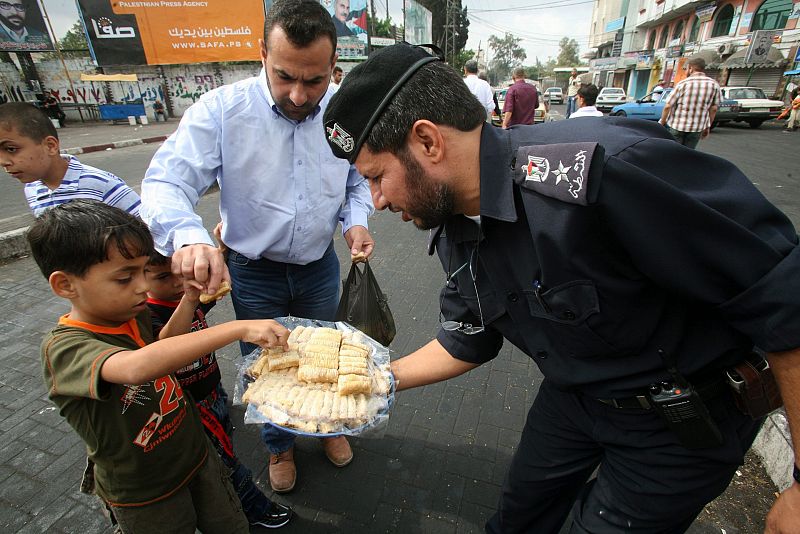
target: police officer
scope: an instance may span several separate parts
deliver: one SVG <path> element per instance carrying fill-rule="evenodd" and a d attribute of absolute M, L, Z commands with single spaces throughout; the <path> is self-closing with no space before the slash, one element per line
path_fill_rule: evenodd
<path fill-rule="evenodd" d="M 455 377 L 495 357 L 506 338 L 536 361 L 545 377 L 530 411 L 495 514 L 486 525 L 489 532 L 558 532 L 571 510 L 573 533 L 684 533 L 704 505 L 724 491 L 761 425 L 761 414 L 754 419 L 737 409 L 725 371 L 753 357 L 753 346 L 765 350 L 783 395 L 796 449 L 800 451 L 800 364 L 800 249 L 793 225 L 730 162 L 679 146 L 658 126 L 628 119 L 590 118 L 503 130 L 484 127 L 485 112 L 451 68 L 419 47 L 400 43 L 377 52 L 350 73 L 324 114 L 327 138 L 336 156 L 349 160 L 370 180 L 375 207 L 402 213 L 402 219 L 432 232 L 429 254 L 436 250 L 446 273 L 441 295 L 440 330 L 435 340 L 391 365 L 402 390 Z M 768 517 L 768 532 L 796 532 L 800 521 L 800 483 L 783 492 Z"/>

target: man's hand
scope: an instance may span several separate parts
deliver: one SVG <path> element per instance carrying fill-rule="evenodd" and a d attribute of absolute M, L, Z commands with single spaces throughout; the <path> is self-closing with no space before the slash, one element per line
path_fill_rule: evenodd
<path fill-rule="evenodd" d="M 230 276 L 221 251 L 217 248 L 206 244 L 195 244 L 183 247 L 175 252 L 172 258 L 172 272 L 186 280 L 194 280 L 200 283 L 205 289 L 205 293 L 212 294 L 216 293 L 223 279 L 230 280 Z"/>
<path fill-rule="evenodd" d="M 710 128 L 705 128 L 707 129 L 704 129 L 701 135 L 701 139 L 705 139 L 709 135 L 710 131 Z"/>
<path fill-rule="evenodd" d="M 352 257 L 362 252 L 368 259 L 374 250 L 374 241 L 366 227 L 359 225 L 354 225 L 343 235 L 349 247 Z"/>
<path fill-rule="evenodd" d="M 774 504 L 766 519 L 765 534 L 796 534 L 800 533 L 800 484 L 796 483 L 782 493 Z"/>

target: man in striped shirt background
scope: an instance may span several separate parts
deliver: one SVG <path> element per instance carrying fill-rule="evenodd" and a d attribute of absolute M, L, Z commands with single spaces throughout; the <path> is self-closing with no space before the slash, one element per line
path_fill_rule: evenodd
<path fill-rule="evenodd" d="M 705 75 L 706 62 L 701 58 L 691 58 L 688 63 L 688 77 L 677 85 L 667 100 L 659 123 L 665 125 L 678 142 L 691 148 L 695 148 L 701 138 L 705 138 L 709 133 L 721 99 L 719 83 Z"/>
<path fill-rule="evenodd" d="M 51 207 L 77 199 L 93 199 L 124 210 L 138 217 L 141 199 L 126 183 L 113 174 L 81 163 L 76 157 L 60 154 L 60 145 L 57 133 L 50 119 L 40 110 L 30 104 L 13 102 L 0 105 L 0 165 L 12 176 L 25 185 L 24 191 L 27 201 L 36 218 Z"/>

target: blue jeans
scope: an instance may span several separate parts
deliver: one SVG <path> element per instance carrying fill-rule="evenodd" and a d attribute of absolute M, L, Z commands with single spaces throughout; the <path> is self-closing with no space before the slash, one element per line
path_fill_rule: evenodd
<path fill-rule="evenodd" d="M 701 138 L 702 132 L 683 132 L 675 129 L 671 127 L 668 127 L 668 130 L 679 143 L 690 148 L 696 148 Z"/>
<path fill-rule="evenodd" d="M 574 96 L 570 96 L 567 101 L 567 105 L 565 115 L 566 113 L 566 118 L 569 118 L 571 114 L 575 112 L 576 110 L 576 97 Z"/>
<path fill-rule="evenodd" d="M 205 432 L 219 455 L 223 463 L 230 471 L 230 480 L 241 502 L 242 508 L 249 522 L 253 522 L 264 517 L 268 510 L 271 502 L 255 484 L 250 470 L 240 462 L 233 452 L 231 440 L 234 428 L 231 422 L 227 405 L 228 395 L 220 383 L 210 395 L 197 404 Z"/>
<path fill-rule="evenodd" d="M 232 299 L 237 319 L 264 319 L 291 315 L 304 318 L 333 321 L 338 306 L 340 279 L 339 263 L 332 242 L 321 258 L 306 265 L 299 265 L 272 261 L 266 259 L 252 260 L 230 249 L 227 262 L 232 282 Z M 277 454 L 293 447 L 295 435 L 279 429 L 266 423 L 261 432 L 262 439 L 271 454 Z M 255 350 L 256 345 L 240 342 L 241 354 L 246 355 Z"/>

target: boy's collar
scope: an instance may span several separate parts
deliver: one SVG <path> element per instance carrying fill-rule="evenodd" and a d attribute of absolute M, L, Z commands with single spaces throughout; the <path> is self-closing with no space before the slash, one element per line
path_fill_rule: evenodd
<path fill-rule="evenodd" d="M 64 326 L 69 326 L 83 329 L 98 334 L 121 335 L 127 335 L 137 343 L 140 347 L 144 347 L 146 343 L 141 336 L 138 324 L 135 317 L 124 323 L 115 327 L 96 325 L 71 319 L 67 313 L 59 318 L 58 324 Z"/>

